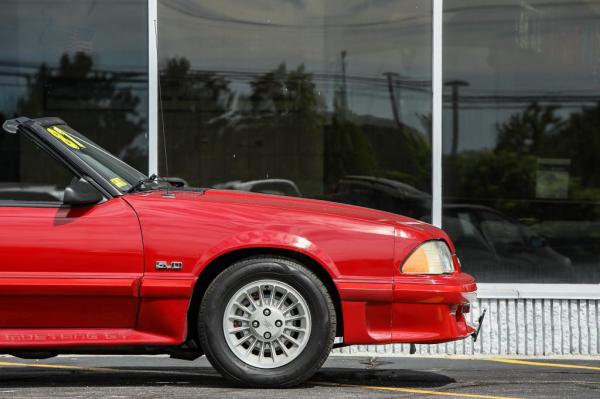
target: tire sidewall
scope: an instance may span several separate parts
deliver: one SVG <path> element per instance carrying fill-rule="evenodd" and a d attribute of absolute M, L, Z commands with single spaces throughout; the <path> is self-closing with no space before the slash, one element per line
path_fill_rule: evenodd
<path fill-rule="evenodd" d="M 210 361 L 228 377 L 234 381 L 246 385 L 250 381 L 252 385 L 284 385 L 292 380 L 300 379 L 305 372 L 313 369 L 316 363 L 321 361 L 324 349 L 329 351 L 333 337 L 331 337 L 331 316 L 325 295 L 313 279 L 314 277 L 302 272 L 300 267 L 291 261 L 275 259 L 259 258 L 243 261 L 241 266 L 235 267 L 230 273 L 219 275 L 211 285 L 215 285 L 211 291 L 210 287 L 202 302 L 199 320 L 199 330 L 204 336 L 204 350 Z M 250 366 L 237 357 L 228 346 L 223 329 L 223 319 L 228 302 L 240 288 L 250 283 L 264 279 L 277 280 L 290 285 L 300 293 L 308 305 L 311 317 L 311 330 L 308 342 L 297 358 L 280 367 L 267 369 Z"/>

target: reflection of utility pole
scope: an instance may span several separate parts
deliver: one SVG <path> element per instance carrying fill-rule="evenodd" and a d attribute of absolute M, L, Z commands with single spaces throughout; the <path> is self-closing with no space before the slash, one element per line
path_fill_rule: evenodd
<path fill-rule="evenodd" d="M 459 136 L 459 99 L 460 101 L 459 92 L 459 88 L 470 85 L 468 82 L 460 80 L 453 80 L 445 83 L 446 86 L 450 86 L 452 90 L 452 113 L 453 117 L 452 134 L 452 143 L 451 152 L 452 156 L 456 156 L 458 148 Z"/>
<path fill-rule="evenodd" d="M 399 94 L 399 90 L 396 83 L 399 76 L 397 73 L 391 72 L 386 72 L 382 74 L 387 77 L 387 81 L 391 104 L 394 120 L 398 128 L 402 130 L 403 126 L 401 122 L 401 115 Z"/>
<path fill-rule="evenodd" d="M 341 70 L 342 74 L 341 79 L 342 79 L 340 93 L 340 102 L 341 102 L 340 106 L 342 110 L 342 114 L 344 119 L 346 118 L 348 109 L 347 89 L 346 76 L 346 66 L 347 68 L 346 59 L 347 53 L 344 49 L 341 53 Z"/>

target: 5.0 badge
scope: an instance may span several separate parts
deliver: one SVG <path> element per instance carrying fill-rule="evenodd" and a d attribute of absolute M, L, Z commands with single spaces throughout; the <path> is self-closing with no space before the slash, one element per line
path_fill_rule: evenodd
<path fill-rule="evenodd" d="M 164 261 L 156 261 L 155 266 L 156 270 L 181 270 L 183 265 L 181 261 L 173 261 L 169 263 L 170 262 Z"/>

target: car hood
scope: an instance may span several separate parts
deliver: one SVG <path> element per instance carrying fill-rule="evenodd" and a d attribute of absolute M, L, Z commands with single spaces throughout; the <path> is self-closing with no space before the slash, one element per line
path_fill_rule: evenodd
<path fill-rule="evenodd" d="M 205 201 L 237 204 L 258 207 L 269 207 L 296 211 L 339 216 L 342 217 L 382 223 L 413 223 L 422 224 L 422 222 L 403 216 L 381 211 L 350 205 L 320 200 L 264 194 L 230 190 L 214 190 L 212 189 L 205 192 L 202 200 Z"/>
<path fill-rule="evenodd" d="M 176 201 L 180 207 L 196 208 L 200 203 L 212 203 L 225 205 L 229 204 L 238 207 L 262 209 L 267 215 L 270 209 L 291 211 L 291 212 L 342 218 L 348 220 L 355 220 L 363 222 L 385 224 L 421 232 L 441 238 L 446 238 L 445 234 L 439 229 L 427 223 L 397 214 L 351 205 L 327 201 L 274 195 L 232 190 L 208 189 L 200 192 L 180 191 L 172 191 L 170 198 L 164 196 L 165 191 L 159 191 L 137 194 L 157 199 L 162 199 L 166 202 Z"/>

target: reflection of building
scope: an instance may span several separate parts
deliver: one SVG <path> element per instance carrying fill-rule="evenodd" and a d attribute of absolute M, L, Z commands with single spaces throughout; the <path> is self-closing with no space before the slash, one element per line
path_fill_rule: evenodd
<path fill-rule="evenodd" d="M 570 331 L 597 338 L 600 272 L 600 128 L 599 2 L 595 1 L 560 2 L 536 0 L 444 0 L 443 20 L 442 109 L 432 109 L 432 11 L 430 2 L 411 0 L 399 2 L 285 2 L 266 0 L 254 9 L 229 0 L 158 0 L 160 57 L 148 59 L 153 21 L 145 18 L 154 1 L 105 2 L 53 0 L 45 3 L 10 0 L 3 3 L 3 25 L 0 40 L 0 111 L 5 118 L 16 114 L 60 116 L 104 146 L 144 170 L 166 170 L 161 150 L 147 143 L 161 142 L 157 120 L 147 110 L 157 102 L 157 93 L 148 90 L 159 78 L 148 65 L 159 65 L 170 175 L 179 176 L 194 185 L 211 186 L 228 181 L 231 188 L 292 194 L 354 203 L 428 219 L 434 202 L 445 227 L 456 242 L 465 268 L 481 279 L 484 302 L 499 325 L 486 325 L 481 344 L 459 343 L 438 348 L 456 352 L 553 353 L 599 353 L 600 342 L 567 343 Z M 22 169 L 22 160 L 30 155 L 10 138 L 0 138 L 0 183 L 24 183 L 39 171 Z M 432 195 L 432 156 L 442 163 L 441 197 Z M 513 337 L 523 328 L 545 338 L 526 344 Z M 442 138 L 442 155 L 432 152 L 432 138 Z M 432 130 L 432 119 L 442 121 L 443 130 Z M 542 272 L 523 264 L 549 264 Z M 498 220 L 484 221 L 483 209 Z M 574 312 L 581 316 L 570 325 Z"/>

